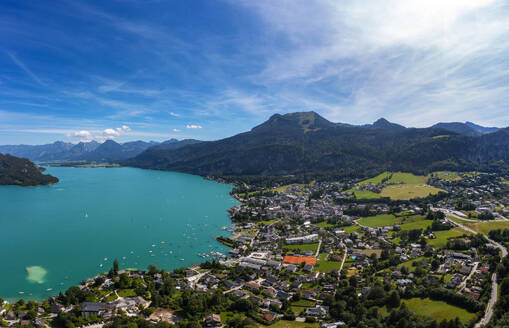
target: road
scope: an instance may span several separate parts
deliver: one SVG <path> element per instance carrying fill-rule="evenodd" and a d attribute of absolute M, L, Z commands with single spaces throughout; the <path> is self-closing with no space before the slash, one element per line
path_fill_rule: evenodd
<path fill-rule="evenodd" d="M 341 265 L 339 269 L 338 276 L 340 276 L 345 262 L 346 261 L 348 249 L 347 248 L 345 244 L 341 243 L 343 247 L 343 251 L 344 253 Z"/>
<path fill-rule="evenodd" d="M 319 242 L 316 252 L 314 256 L 314 257 L 318 257 L 319 255 L 320 250 L 322 242 L 321 238 L 319 241 Z"/>
<path fill-rule="evenodd" d="M 472 276 L 476 271 L 479 264 L 479 262 L 475 262 L 473 267 L 470 273 L 466 278 L 458 287 L 458 292 L 462 292 L 465 287 L 466 287 L 467 283 L 471 278 Z"/>
<path fill-rule="evenodd" d="M 489 323 L 493 314 L 493 310 L 495 305 L 498 300 L 498 286 L 497 282 L 496 273 L 492 274 L 492 290 L 490 299 L 486 309 L 485 314 L 480 320 L 474 327 L 479 328 L 484 326 Z M 492 244 L 502 252 L 502 258 L 507 256 L 508 252 L 506 248 L 502 245 L 498 243 L 484 235 L 485 238 Z M 474 234 L 478 234 L 478 232 L 465 226 L 450 219 L 446 218 L 447 221 L 456 226 L 466 231 L 470 232 Z M 438 209 L 456 218 L 462 219 L 451 213 L 447 210 L 442 209 Z"/>

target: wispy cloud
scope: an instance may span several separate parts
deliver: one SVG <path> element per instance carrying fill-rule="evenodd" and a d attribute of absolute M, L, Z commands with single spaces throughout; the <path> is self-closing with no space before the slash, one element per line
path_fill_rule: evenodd
<path fill-rule="evenodd" d="M 186 128 L 189 129 L 202 129 L 202 126 L 200 125 L 190 124 L 192 125 L 186 125 Z"/>
<path fill-rule="evenodd" d="M 12 53 L 7 51 L 6 54 L 10 57 L 14 64 L 20 68 L 22 70 L 34 81 L 38 84 L 42 86 L 46 86 L 46 84 L 34 73 L 15 55 Z"/>

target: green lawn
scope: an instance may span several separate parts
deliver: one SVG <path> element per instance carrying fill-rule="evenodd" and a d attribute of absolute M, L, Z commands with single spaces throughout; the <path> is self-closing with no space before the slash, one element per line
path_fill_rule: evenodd
<path fill-rule="evenodd" d="M 434 301 L 428 298 L 423 299 L 417 298 L 411 298 L 413 299 L 403 300 L 406 305 L 413 313 L 417 315 L 429 317 L 439 322 L 444 319 L 448 320 L 452 320 L 458 317 L 461 322 L 466 323 L 475 318 L 476 314 L 469 312 L 466 310 L 456 306 L 450 305 L 445 302 L 441 301 Z"/>
<path fill-rule="evenodd" d="M 430 258 L 424 257 L 417 257 L 419 258 L 412 259 L 401 264 L 401 266 L 402 266 L 406 267 L 409 271 L 410 272 L 416 271 L 415 270 L 416 266 L 413 265 L 414 263 L 422 261 L 423 259 L 427 259 L 430 260 Z"/>
<path fill-rule="evenodd" d="M 313 224 L 321 228 L 332 228 L 336 225 L 331 224 L 326 221 L 323 221 L 321 222 Z"/>
<path fill-rule="evenodd" d="M 459 237 L 465 234 L 455 229 L 450 229 L 452 230 L 440 231 L 435 231 L 434 233 L 436 237 L 436 239 L 427 239 L 427 244 L 435 248 L 445 248 L 447 244 L 447 239 L 451 238 Z"/>
<path fill-rule="evenodd" d="M 303 311 L 308 308 L 313 307 L 314 307 L 316 303 L 312 301 L 301 299 L 301 300 L 294 302 L 291 303 L 291 308 L 294 313 L 297 314 L 301 313 Z"/>
<path fill-rule="evenodd" d="M 398 184 L 396 185 L 391 185 L 383 188 L 380 195 L 383 197 L 388 197 L 394 200 L 407 200 L 417 198 L 423 198 L 428 196 L 432 194 L 439 194 L 437 193 L 444 190 L 427 185 L 423 184 L 420 185 L 416 184 Z"/>
<path fill-rule="evenodd" d="M 133 297 L 137 296 L 133 289 L 121 289 L 123 290 L 118 290 L 117 292 L 120 297 Z"/>
<path fill-rule="evenodd" d="M 357 222 L 361 225 L 371 227 L 376 227 L 391 226 L 395 224 L 396 223 L 396 219 L 394 215 L 387 214 L 384 214 L 380 215 L 362 218 Z"/>
<path fill-rule="evenodd" d="M 361 228 L 360 226 L 356 225 L 352 225 L 350 226 L 346 226 L 338 228 L 340 229 L 350 234 L 350 233 L 359 231 Z"/>
<path fill-rule="evenodd" d="M 320 254 L 319 258 L 315 267 L 315 270 L 319 271 L 323 273 L 329 273 L 333 270 L 335 269 L 339 269 L 341 265 L 341 262 L 337 261 L 331 261 L 327 260 L 328 254 L 324 253 Z"/>
<path fill-rule="evenodd" d="M 289 250 L 293 251 L 294 250 L 306 251 L 310 250 L 314 252 L 316 252 L 316 251 L 318 247 L 318 243 L 313 243 L 309 244 L 300 244 L 284 245 L 283 248 Z"/>

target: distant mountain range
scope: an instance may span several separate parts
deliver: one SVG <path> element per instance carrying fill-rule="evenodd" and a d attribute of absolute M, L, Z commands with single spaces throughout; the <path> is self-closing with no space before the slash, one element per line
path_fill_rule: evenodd
<path fill-rule="evenodd" d="M 0 185 L 18 185 L 25 186 L 46 185 L 56 183 L 60 180 L 50 175 L 42 174 L 42 170 L 29 160 L 8 155 L 4 155 L 0 154 Z"/>
<path fill-rule="evenodd" d="M 509 129 L 484 128 L 470 123 L 442 123 L 429 128 L 409 128 L 381 119 L 370 125 L 357 126 L 330 122 L 314 112 L 302 112 L 283 115 L 273 115 L 269 120 L 247 132 L 220 140 L 188 145 L 175 149 L 152 147 L 134 158 L 123 162 L 126 165 L 144 168 L 180 171 L 201 175 L 234 176 L 319 175 L 350 176 L 368 175 L 385 170 L 400 170 L 420 173 L 432 170 L 445 169 L 496 169 L 509 163 Z M 459 130 L 460 124 L 467 128 Z"/>
<path fill-rule="evenodd" d="M 439 123 L 427 128 L 408 128 L 381 118 L 372 124 L 358 125 L 331 122 L 314 112 L 300 112 L 283 115 L 277 114 L 250 131 L 220 140 L 204 142 L 192 139 L 179 140 L 173 139 L 161 143 L 137 141 L 120 144 L 111 139 L 101 144 L 94 141 L 86 143 L 73 144 L 62 142 L 37 146 L 0 146 L 0 153 L 6 153 L 40 162 L 60 161 L 113 162 L 135 167 L 179 171 L 196 174 L 227 177 L 301 175 L 364 176 L 387 170 L 400 170 L 418 173 L 428 172 L 432 170 L 464 170 L 469 169 L 498 170 L 509 167 L 509 129 L 483 127 L 470 122 Z"/>

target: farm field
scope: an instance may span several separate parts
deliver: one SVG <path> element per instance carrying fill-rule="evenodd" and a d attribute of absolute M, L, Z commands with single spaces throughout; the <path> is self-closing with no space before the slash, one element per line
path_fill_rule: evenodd
<path fill-rule="evenodd" d="M 391 226 L 395 224 L 396 222 L 396 218 L 394 215 L 386 214 L 382 214 L 380 215 L 369 217 L 364 217 L 358 220 L 357 222 L 361 225 L 374 228 L 376 227 Z"/>
<path fill-rule="evenodd" d="M 353 189 L 349 190 L 348 191 L 348 192 L 352 192 L 358 200 L 359 199 L 374 199 L 381 198 L 381 195 L 377 193 L 366 190 L 362 190 Z"/>
<path fill-rule="evenodd" d="M 424 230 L 428 228 L 432 223 L 434 221 L 430 220 L 421 220 L 417 221 L 406 223 L 401 224 L 401 230 L 409 230 L 420 229 Z"/>
<path fill-rule="evenodd" d="M 383 197 L 388 197 L 395 200 L 407 200 L 415 198 L 423 198 L 433 194 L 439 194 L 437 193 L 444 190 L 427 185 L 407 184 L 399 184 L 397 185 L 391 185 L 383 188 L 380 195 Z"/>
<path fill-rule="evenodd" d="M 509 229 L 509 221 L 499 221 L 497 222 L 483 222 L 473 223 L 467 222 L 469 223 L 463 222 L 462 224 L 480 233 L 487 235 L 490 231 L 498 229 Z"/>

